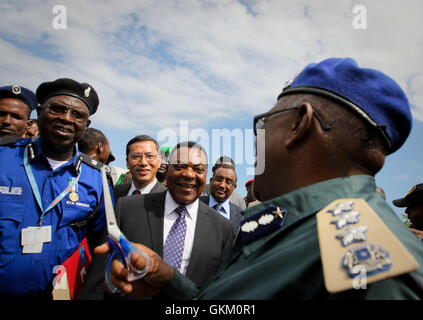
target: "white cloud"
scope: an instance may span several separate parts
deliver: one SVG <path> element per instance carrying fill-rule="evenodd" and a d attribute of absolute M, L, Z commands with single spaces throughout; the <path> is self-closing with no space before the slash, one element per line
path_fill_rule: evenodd
<path fill-rule="evenodd" d="M 188 120 L 193 127 L 205 127 L 214 121 L 226 118 L 251 119 L 251 115 L 265 111 L 271 107 L 284 82 L 307 63 L 332 56 L 353 56 L 362 65 L 381 69 L 398 81 L 406 91 L 413 106 L 413 113 L 418 120 L 423 121 L 423 59 L 423 50 L 419 16 L 423 6 L 422 2 L 408 0 L 399 2 L 373 1 L 248 1 L 161 1 L 159 6 L 156 1 L 111 1 L 91 2 L 74 0 L 61 2 L 67 9 L 67 30 L 54 30 L 51 23 L 54 17 L 52 9 L 58 2 L 26 1 L 2 3 L 0 25 L 1 83 L 19 83 L 35 89 L 40 82 L 66 76 L 92 84 L 100 94 L 101 106 L 94 119 L 100 126 L 140 131 L 176 126 L 180 118 Z M 355 30 L 352 26 L 352 8 L 357 4 L 363 4 L 367 9 L 367 30 Z M 49 48 L 55 59 L 48 61 Z"/>

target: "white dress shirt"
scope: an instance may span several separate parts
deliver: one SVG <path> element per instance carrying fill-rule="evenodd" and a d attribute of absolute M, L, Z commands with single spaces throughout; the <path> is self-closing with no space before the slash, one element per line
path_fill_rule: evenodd
<path fill-rule="evenodd" d="M 133 195 L 132 194 L 133 192 L 138 189 L 139 190 L 141 194 L 145 194 L 150 193 L 151 189 L 155 186 L 156 183 L 158 183 L 158 181 L 156 177 L 152 182 L 143 188 L 139 189 L 135 187 L 134 182 L 131 183 L 131 186 L 127 194 L 127 196 Z"/>
<path fill-rule="evenodd" d="M 194 240 L 196 222 L 198 213 L 199 198 L 192 203 L 185 206 L 188 212 L 186 215 L 186 232 L 184 248 L 182 259 L 181 268 L 180 272 L 185 275 L 189 262 L 190 258 Z M 176 203 L 168 191 L 167 190 L 165 201 L 164 212 L 164 216 L 163 245 L 164 245 L 168 234 L 173 224 L 180 215 L 174 211 L 180 204 Z"/>

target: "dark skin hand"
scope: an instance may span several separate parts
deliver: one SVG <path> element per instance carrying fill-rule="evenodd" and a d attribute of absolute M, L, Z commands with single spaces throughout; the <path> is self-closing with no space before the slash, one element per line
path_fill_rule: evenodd
<path fill-rule="evenodd" d="M 150 297 L 157 294 L 173 279 L 174 273 L 174 269 L 170 266 L 156 253 L 147 247 L 140 244 L 133 243 L 137 248 L 147 254 L 150 258 L 150 266 L 149 271 L 143 278 L 129 283 L 127 280 L 128 271 L 120 261 L 115 259 L 111 264 L 110 273 L 110 279 L 113 285 L 126 294 L 132 294 L 139 297 Z M 146 261 L 144 257 L 136 253 L 131 253 L 131 264 L 140 270 L 146 267 Z M 105 254 L 109 252 L 109 245 L 105 243 L 100 246 L 96 247 L 94 251 L 95 254 Z M 105 290 L 110 294 L 110 291 L 106 283 L 104 283 Z"/>

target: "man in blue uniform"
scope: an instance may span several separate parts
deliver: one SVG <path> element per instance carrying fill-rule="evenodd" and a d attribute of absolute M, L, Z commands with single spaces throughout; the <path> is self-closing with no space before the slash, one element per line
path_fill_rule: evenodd
<path fill-rule="evenodd" d="M 102 197 L 102 183 L 100 171 L 95 167 L 97 163 L 87 156 L 79 153 L 76 144 L 90 123 L 89 116 L 96 112 L 99 102 L 96 91 L 88 84 L 75 81 L 71 79 L 58 79 L 54 81 L 42 83 L 37 89 L 36 94 L 41 106 L 37 108 L 39 123 L 40 135 L 39 139 L 6 137 L 0 139 L 0 297 L 26 297 L 51 298 L 52 283 L 56 275 L 52 273 L 75 251 L 86 236 L 89 242 L 94 240 L 96 234 L 105 224 L 104 211 L 100 206 Z"/>
<path fill-rule="evenodd" d="M 29 89 L 16 85 L 0 87 L 0 137 L 12 135 L 12 136 L 23 137 L 29 124 L 31 112 L 39 105 L 35 94 Z"/>
<path fill-rule="evenodd" d="M 112 283 L 124 292 L 139 295 L 152 295 L 161 292 L 170 298 L 232 299 L 423 299 L 423 257 L 419 240 L 406 228 L 376 190 L 374 176 L 382 167 L 386 156 L 400 149 L 410 132 L 412 119 L 408 100 L 398 84 L 380 71 L 360 67 L 353 59 L 330 58 L 317 63 L 310 64 L 284 88 L 275 105 L 270 111 L 254 117 L 254 127 L 257 137 L 257 166 L 265 170 L 255 175 L 254 186 L 255 195 L 262 203 L 247 209 L 231 256 L 213 276 L 205 287 L 199 289 L 179 273 L 170 267 L 148 248 L 139 246 L 150 255 L 150 272 L 142 279 L 132 282 L 125 280 L 127 272 L 119 262 L 114 262 L 111 271 Z M 132 260 L 135 266 L 144 267 L 146 263 L 141 256 L 134 254 Z M 107 252 L 108 248 L 106 244 L 96 249 L 97 253 Z"/>

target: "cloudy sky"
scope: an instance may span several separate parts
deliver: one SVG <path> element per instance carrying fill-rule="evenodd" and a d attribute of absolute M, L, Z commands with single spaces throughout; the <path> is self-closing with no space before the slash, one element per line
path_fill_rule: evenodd
<path fill-rule="evenodd" d="M 108 137 L 117 159 L 114 164 L 125 168 L 125 145 L 128 140 L 138 134 L 148 134 L 158 139 L 161 144 L 171 144 L 182 138 L 193 138 L 207 146 L 212 162 L 222 153 L 232 156 L 237 161 L 239 178 L 238 191 L 245 195 L 244 183 L 252 177 L 248 175 L 253 165 L 252 119 L 253 115 L 270 110 L 284 83 L 307 64 L 331 57 L 354 57 L 361 66 L 380 69 L 398 81 L 409 97 L 414 118 L 412 134 L 400 151 L 388 157 L 384 169 L 376 176 L 377 182 L 387 193 L 388 201 L 402 196 L 415 184 L 423 181 L 423 155 L 420 138 L 423 133 L 423 38 L 420 15 L 423 9 L 423 2 L 416 0 L 389 1 L 269 0 L 170 1 L 162 0 L 116 1 L 102 0 L 6 1 L 0 2 L 0 75 L 2 85 L 19 84 L 34 90 L 41 82 L 66 77 L 89 83 L 96 89 L 100 97 L 99 111 L 92 117 L 92 127 L 101 129 Z M 232 145 L 224 146 L 224 139 L 219 137 L 231 138 Z"/>

